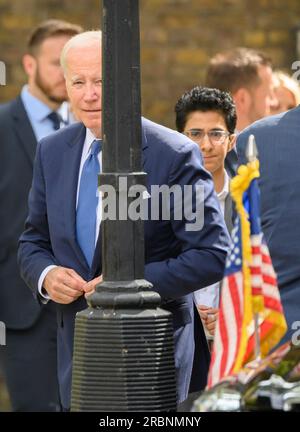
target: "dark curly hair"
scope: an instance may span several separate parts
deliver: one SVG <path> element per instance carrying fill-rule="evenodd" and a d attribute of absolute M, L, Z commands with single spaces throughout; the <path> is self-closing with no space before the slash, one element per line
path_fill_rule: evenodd
<path fill-rule="evenodd" d="M 177 102 L 175 106 L 176 120 L 176 127 L 179 132 L 183 132 L 186 124 L 188 115 L 195 111 L 200 111 L 204 112 L 211 111 L 217 111 L 222 115 L 229 133 L 235 133 L 237 118 L 235 105 L 232 98 L 229 93 L 217 89 L 197 86 L 191 90 L 184 93 Z"/>

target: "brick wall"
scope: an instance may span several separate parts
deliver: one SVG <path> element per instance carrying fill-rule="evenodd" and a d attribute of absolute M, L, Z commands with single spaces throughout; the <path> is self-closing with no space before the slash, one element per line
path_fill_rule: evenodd
<path fill-rule="evenodd" d="M 100 12 L 99 0 L 0 0 L 0 61 L 4 61 L 6 65 L 6 86 L 0 88 L 0 101 L 6 101 L 18 94 L 21 86 L 26 80 L 21 63 L 21 58 L 25 48 L 28 35 L 33 27 L 43 20 L 53 18 L 64 19 L 81 25 L 87 29 L 95 28 L 99 27 L 101 13 Z"/>
<path fill-rule="evenodd" d="M 300 0 L 141 0 L 142 70 L 143 106 L 145 115 L 174 128 L 174 118 L 173 109 L 177 99 L 185 90 L 203 82 L 208 59 L 218 51 L 236 46 L 246 46 L 265 50 L 273 59 L 276 67 L 284 68 L 290 70 L 292 62 L 296 60 L 295 49 L 295 36 L 292 30 L 300 21 Z"/>
<path fill-rule="evenodd" d="M 140 0 L 141 18 L 141 47 L 143 115 L 173 128 L 174 122 L 173 107 L 178 97 L 187 89 L 202 83 L 208 59 L 218 51 L 223 49 L 242 45 L 265 50 L 273 57 L 275 66 L 289 70 L 293 61 L 297 60 L 295 53 L 295 37 L 292 30 L 300 21 L 300 0 Z M 100 0 L 0 0 L 0 60 L 5 61 L 7 65 L 7 86 L 1 87 L 0 100 L 5 101 L 16 95 L 25 79 L 20 62 L 25 40 L 30 28 L 43 19 L 52 17 L 70 20 L 89 28 L 96 28 L 100 23 Z"/>

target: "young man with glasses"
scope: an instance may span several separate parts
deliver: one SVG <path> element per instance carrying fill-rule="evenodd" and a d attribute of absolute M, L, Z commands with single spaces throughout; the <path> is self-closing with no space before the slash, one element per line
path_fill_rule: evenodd
<path fill-rule="evenodd" d="M 231 231 L 233 223 L 233 206 L 229 191 L 229 176 L 225 169 L 225 159 L 227 154 L 234 146 L 236 139 L 235 131 L 237 119 L 235 105 L 230 95 L 217 89 L 213 89 L 204 87 L 196 87 L 191 90 L 184 93 L 178 101 L 175 107 L 176 119 L 176 126 L 178 131 L 186 135 L 198 145 L 202 153 L 205 168 L 210 172 L 213 178 L 215 188 L 225 220 L 228 230 Z M 208 339 L 212 338 L 215 328 L 216 321 L 218 314 L 220 283 L 217 283 L 194 292 L 194 300 L 204 325 Z"/>

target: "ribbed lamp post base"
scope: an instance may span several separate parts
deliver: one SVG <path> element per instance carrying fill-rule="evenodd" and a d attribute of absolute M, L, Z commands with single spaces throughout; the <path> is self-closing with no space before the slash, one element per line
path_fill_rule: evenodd
<path fill-rule="evenodd" d="M 149 310 L 119 310 L 88 308 L 78 314 L 76 319 L 72 390 L 71 411 L 176 411 L 176 385 L 174 375 L 173 329 L 171 314 L 161 309 Z"/>

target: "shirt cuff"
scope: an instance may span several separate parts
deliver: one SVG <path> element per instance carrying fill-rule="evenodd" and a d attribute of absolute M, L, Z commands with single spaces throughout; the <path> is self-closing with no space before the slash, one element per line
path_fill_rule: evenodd
<path fill-rule="evenodd" d="M 43 284 L 46 276 L 49 272 L 49 271 L 58 266 L 54 265 L 50 265 L 45 268 L 41 274 L 38 281 L 38 291 L 41 297 L 41 299 L 42 303 L 46 303 L 50 300 L 50 296 L 48 295 L 46 291 L 43 287 Z"/>

